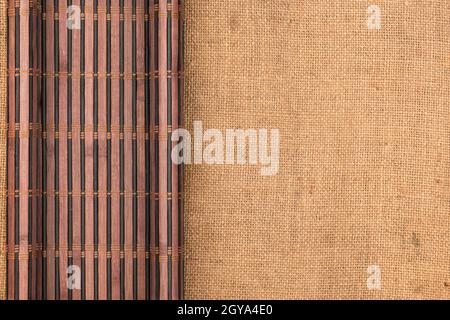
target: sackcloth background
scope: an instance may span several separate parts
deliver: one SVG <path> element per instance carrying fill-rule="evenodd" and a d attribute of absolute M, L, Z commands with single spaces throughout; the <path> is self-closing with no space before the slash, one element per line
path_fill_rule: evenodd
<path fill-rule="evenodd" d="M 448 196 L 450 172 L 450 35 L 450 1 L 246 0 L 186 0 L 185 107 L 187 128 L 192 132 L 194 121 L 203 121 L 204 129 L 251 128 L 280 128 L 280 168 L 277 176 L 267 177 L 260 176 L 260 166 L 190 165 L 186 167 L 185 236 L 185 293 L 187 299 L 448 299 L 450 294 L 450 204 Z M 367 8 L 374 4 L 381 8 L 381 30 L 369 30 L 367 24 Z M 377 265 L 381 271 L 382 290 L 367 290 L 368 266 Z"/>

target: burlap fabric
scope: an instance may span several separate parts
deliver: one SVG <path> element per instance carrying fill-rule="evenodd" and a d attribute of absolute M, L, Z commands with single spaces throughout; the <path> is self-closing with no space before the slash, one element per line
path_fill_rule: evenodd
<path fill-rule="evenodd" d="M 185 220 L 186 298 L 223 298 L 227 299 L 280 298 L 370 299 L 387 298 L 450 298 L 450 204 L 448 197 L 450 170 L 450 15 L 450 1 L 376 1 L 381 10 L 381 29 L 369 29 L 367 24 L 369 1 L 229 0 L 186 0 L 186 97 L 187 127 L 192 131 L 193 121 L 202 120 L 205 129 L 250 128 L 280 128 L 280 171 L 273 177 L 261 177 L 258 166 L 219 165 L 192 165 L 187 167 Z M 368 290 L 369 266 L 377 266 L 381 274 L 381 290 Z"/>
<path fill-rule="evenodd" d="M 6 148 L 7 134 L 7 0 L 0 0 L 0 300 L 5 299 L 6 293 L 6 156 L 7 152 Z"/>

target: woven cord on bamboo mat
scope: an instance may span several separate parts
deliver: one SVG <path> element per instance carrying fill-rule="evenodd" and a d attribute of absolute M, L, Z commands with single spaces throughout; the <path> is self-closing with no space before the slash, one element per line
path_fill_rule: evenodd
<path fill-rule="evenodd" d="M 8 212 L 8 243 L 7 299 L 177 299 L 183 297 L 182 227 L 182 169 L 171 160 L 172 132 L 182 124 L 182 27 L 182 0 L 95 0 L 91 1 L 77 0 L 9 0 L 9 77 Z M 0 34 L 4 36 L 4 26 L 0 21 Z"/>

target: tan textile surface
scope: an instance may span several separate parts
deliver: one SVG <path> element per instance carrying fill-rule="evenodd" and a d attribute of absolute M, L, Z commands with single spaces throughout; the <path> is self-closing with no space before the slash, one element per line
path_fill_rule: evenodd
<path fill-rule="evenodd" d="M 7 39 L 7 0 L 0 0 L 0 300 L 5 299 L 6 295 L 6 152 L 7 130 Z"/>
<path fill-rule="evenodd" d="M 188 130 L 192 131 L 193 121 L 202 120 L 204 129 L 251 128 L 280 128 L 280 168 L 277 175 L 270 177 L 260 176 L 260 166 L 214 165 L 191 165 L 186 168 L 185 244 L 186 248 L 185 298 L 338 298 L 342 299 L 399 298 L 450 298 L 450 30 L 450 1 L 376 1 L 381 10 L 381 29 L 367 29 L 368 8 L 373 1 L 275 0 L 186 0 L 186 116 Z M 367 268 L 372 265 L 378 266 L 381 273 L 381 290 L 369 290 Z"/>

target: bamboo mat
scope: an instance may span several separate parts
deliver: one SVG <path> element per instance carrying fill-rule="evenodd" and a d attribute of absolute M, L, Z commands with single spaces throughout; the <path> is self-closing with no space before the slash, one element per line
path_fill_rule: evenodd
<path fill-rule="evenodd" d="M 259 166 L 246 165 L 191 165 L 186 168 L 185 231 L 186 261 L 186 298 L 191 299 L 288 299 L 315 298 L 332 299 L 425 298 L 448 299 L 450 295 L 450 204 L 448 200 L 450 181 L 450 15 L 450 1 L 414 0 L 407 1 L 287 0 L 186 0 L 186 126 L 192 131 L 194 121 L 202 121 L 204 130 L 212 128 L 222 132 L 229 128 L 280 128 L 280 158 L 278 175 L 262 177 Z M 368 10 L 375 3 L 381 10 L 381 28 L 368 29 Z M 374 269 L 379 271 L 380 287 L 367 286 Z"/>
<path fill-rule="evenodd" d="M 450 295 L 450 205 L 447 198 L 450 181 L 450 116 L 449 1 L 426 0 L 376 1 L 381 13 L 380 27 L 368 28 L 368 15 L 373 14 L 372 1 L 290 0 L 186 0 L 185 58 L 183 62 L 183 0 L 0 0 L 0 70 L 0 192 L 0 264 L 0 300 L 6 294 L 8 299 L 178 299 L 448 299 Z M 194 121 L 202 121 L 203 128 L 223 132 L 229 129 L 280 129 L 279 171 L 274 176 L 262 176 L 258 165 L 188 164 L 184 181 L 182 168 L 173 164 L 170 157 L 172 131 L 183 125 L 184 108 L 187 128 L 192 134 Z M 80 7 L 80 28 L 67 28 L 68 8 L 71 4 Z M 80 275 L 80 287 L 69 289 L 66 274 L 69 269 Z M 9 57 L 8 107 L 6 102 L 6 51 Z M 6 41 L 5 8 L 9 2 L 9 35 Z M 7 111 L 9 115 L 8 150 L 5 143 Z M 370 286 L 375 269 L 379 284 L 375 288 Z M 8 263 L 5 271 L 5 239 L 8 245 Z M 186 68 L 186 89 L 183 83 L 184 64 Z"/>
<path fill-rule="evenodd" d="M 171 134 L 181 123 L 182 61 L 182 39 L 179 35 L 182 2 L 177 0 L 120 0 L 14 1 L 9 2 L 9 74 L 8 225 L 8 299 L 177 299 L 183 296 L 182 253 L 182 226 L 181 168 L 170 159 Z M 67 272 L 74 276 L 68 282 Z"/>
<path fill-rule="evenodd" d="M 0 300 L 6 299 L 6 200 L 7 190 L 6 185 L 7 133 L 7 0 L 0 0 Z"/>

